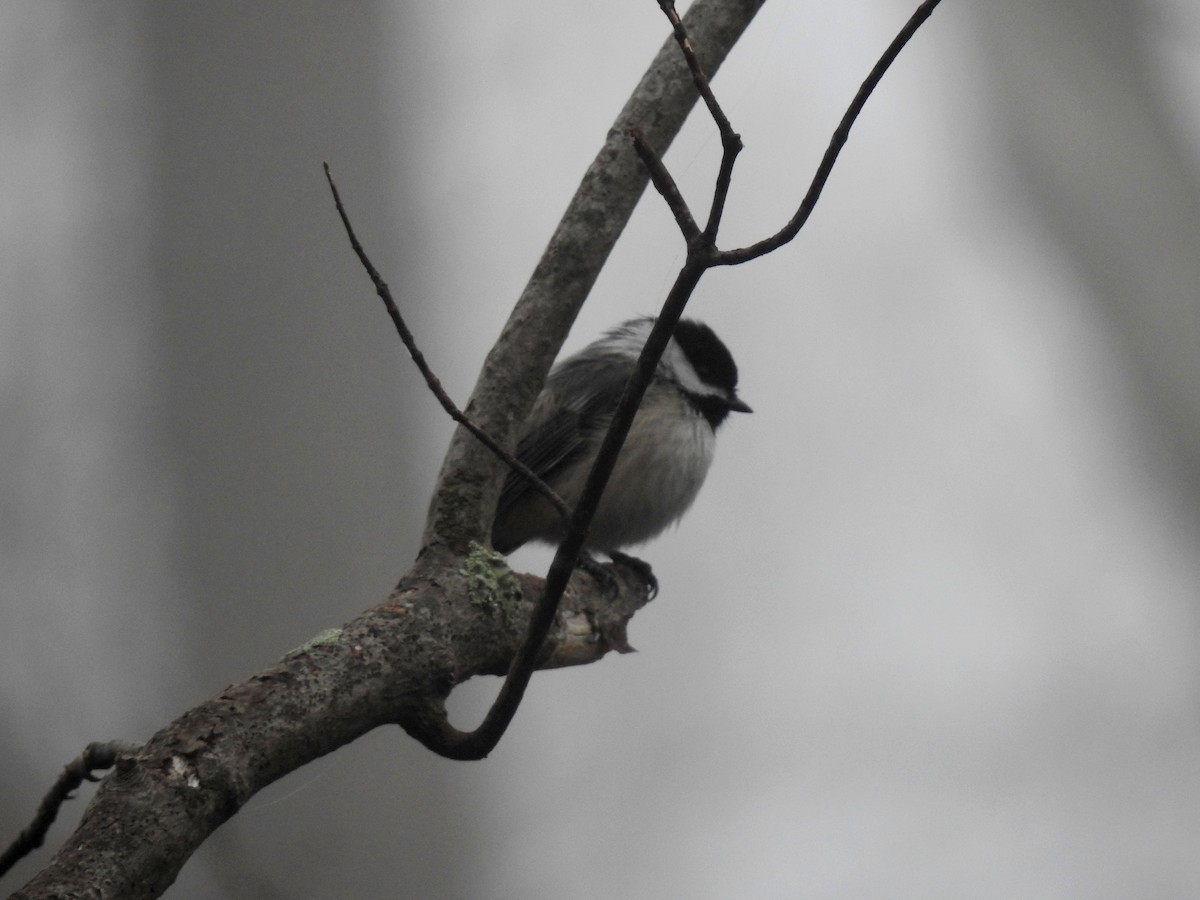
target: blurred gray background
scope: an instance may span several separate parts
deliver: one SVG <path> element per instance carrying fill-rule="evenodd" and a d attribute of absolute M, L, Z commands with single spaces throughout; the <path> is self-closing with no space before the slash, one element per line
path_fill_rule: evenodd
<path fill-rule="evenodd" d="M 754 265 L 711 273 L 693 304 L 739 358 L 753 415 L 728 423 L 705 492 L 681 526 L 644 549 L 664 587 L 630 631 L 639 654 L 538 677 L 511 731 L 490 760 L 470 765 L 435 759 L 396 729 L 381 730 L 272 786 L 216 835 L 186 867 L 169 897 L 1191 898 L 1200 895 L 1200 252 L 1200 11 L 1183 0 L 946 0 L 869 104 L 809 226 L 794 245 Z M 92 739 L 143 740 L 168 719 L 384 597 L 411 560 L 450 426 L 423 389 L 343 237 L 319 170 L 329 160 L 359 231 L 448 389 L 461 399 L 606 128 L 667 31 L 651 0 L 580 6 L 546 3 L 56 3 L 8 0 L 0 15 L 0 841 L 18 833 L 61 766 Z M 740 161 L 722 245 L 747 243 L 776 228 L 793 210 L 847 101 L 916 0 L 776 1 L 764 9 L 714 84 L 747 148 Z M 661 201 L 645 199 L 572 335 L 572 350 L 612 323 L 657 308 L 683 252 Z M 697 115 L 666 159 L 696 205 L 703 205 L 720 149 L 712 126 Z M 64 810 L 45 850 L 4 881 L 5 894 L 24 882 L 77 823 L 90 788 Z M 454 696 L 459 724 L 470 726 L 496 686 L 491 678 Z M 521 566 L 544 566 L 546 554 L 521 551 Z"/>

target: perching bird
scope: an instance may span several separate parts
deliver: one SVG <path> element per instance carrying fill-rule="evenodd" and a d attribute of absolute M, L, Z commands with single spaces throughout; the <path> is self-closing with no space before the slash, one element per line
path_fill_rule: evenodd
<path fill-rule="evenodd" d="M 681 319 L 644 396 L 590 527 L 585 547 L 627 560 L 618 549 L 648 540 L 679 519 L 696 498 L 712 461 L 716 430 L 730 412 L 752 411 L 736 394 L 738 370 L 729 351 L 709 327 L 695 320 Z M 515 455 L 534 471 L 571 507 L 575 505 L 626 383 L 655 320 L 640 317 L 617 326 L 589 346 L 555 366 L 533 408 Z M 502 491 L 491 536 L 494 548 L 506 555 L 528 541 L 560 542 L 565 526 L 557 511 L 518 474 L 510 473 Z"/>

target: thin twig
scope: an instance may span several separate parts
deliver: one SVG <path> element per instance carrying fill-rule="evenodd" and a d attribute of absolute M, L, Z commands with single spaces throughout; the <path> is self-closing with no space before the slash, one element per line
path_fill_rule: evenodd
<path fill-rule="evenodd" d="M 715 245 L 716 237 L 724 211 L 732 178 L 733 168 L 738 155 L 743 147 L 740 136 L 734 135 L 735 141 L 723 140 L 723 149 L 722 158 L 714 188 L 714 192 L 709 214 L 704 233 L 710 245 Z"/>
<path fill-rule="evenodd" d="M 664 199 L 673 215 L 687 243 L 691 243 L 701 232 L 676 182 L 670 174 L 658 153 L 648 142 L 639 128 L 629 130 L 633 146 L 648 171 L 652 184 Z"/>
<path fill-rule="evenodd" d="M 717 101 L 696 54 L 692 41 L 675 7 L 673 0 L 658 0 L 660 7 L 672 25 L 674 35 L 691 73 L 698 93 L 705 103 L 723 138 L 728 137 L 738 139 L 728 118 Z"/>
<path fill-rule="evenodd" d="M 941 0 L 924 0 L 916 10 L 882 55 L 860 87 L 833 134 L 808 190 L 796 213 L 782 229 L 773 236 L 741 249 L 718 252 L 714 261 L 714 265 L 736 265 L 755 259 L 773 251 L 794 239 L 808 219 L 816 204 L 855 122 L 869 98 L 899 54 L 938 5 Z"/>
<path fill-rule="evenodd" d="M 4 875 L 21 859 L 41 846 L 48 831 L 54 821 L 61 806 L 84 781 L 98 781 L 91 772 L 111 768 L 121 756 L 132 756 L 140 749 L 138 745 L 117 741 L 105 742 L 95 742 L 88 745 L 80 756 L 68 763 L 39 806 L 32 822 L 0 856 L 0 876 Z"/>
<path fill-rule="evenodd" d="M 323 168 L 335 202 L 336 207 L 352 247 L 375 287 L 402 341 L 435 397 L 452 419 L 466 428 L 484 445 L 514 471 L 527 480 L 531 486 L 546 498 L 564 520 L 570 517 L 570 509 L 558 494 L 549 487 L 534 471 L 502 447 L 484 430 L 477 425 L 459 409 L 445 391 L 441 383 L 429 366 L 401 315 L 387 284 L 369 259 L 351 224 L 342 202 L 328 163 L 323 163 Z"/>
<path fill-rule="evenodd" d="M 722 143 L 723 153 L 707 222 L 703 233 L 708 244 L 714 244 L 724 210 L 736 158 L 743 148 L 742 138 L 734 130 L 731 123 L 716 98 L 709 81 L 696 55 L 694 46 L 672 0 L 658 0 L 659 5 L 672 27 L 674 35 L 692 75 L 693 81 L 699 94 L 704 101 L 719 131 Z"/>

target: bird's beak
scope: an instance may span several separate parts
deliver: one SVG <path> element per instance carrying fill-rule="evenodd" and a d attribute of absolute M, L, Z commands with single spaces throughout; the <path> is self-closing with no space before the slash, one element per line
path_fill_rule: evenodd
<path fill-rule="evenodd" d="M 734 397 L 728 401 L 727 408 L 731 411 L 736 412 L 749 413 L 753 412 L 752 408 L 738 398 Z"/>

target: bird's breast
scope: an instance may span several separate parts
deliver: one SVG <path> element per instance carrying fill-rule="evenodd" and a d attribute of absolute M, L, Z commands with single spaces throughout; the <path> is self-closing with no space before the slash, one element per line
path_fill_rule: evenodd
<path fill-rule="evenodd" d="M 588 544 L 603 549 L 614 549 L 648 540 L 679 519 L 697 497 L 713 458 L 715 434 L 703 417 L 688 407 L 680 396 L 678 403 L 654 403 L 638 412 L 590 529 Z"/>

